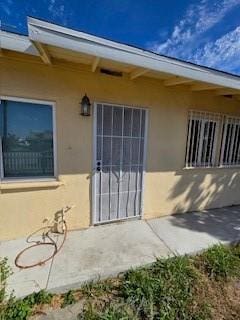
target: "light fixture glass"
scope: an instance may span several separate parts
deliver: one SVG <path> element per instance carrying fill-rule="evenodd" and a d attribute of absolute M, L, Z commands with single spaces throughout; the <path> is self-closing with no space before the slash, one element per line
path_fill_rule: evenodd
<path fill-rule="evenodd" d="M 81 115 L 84 116 L 90 116 L 90 114 L 91 104 L 89 99 L 87 95 L 85 94 L 82 99 L 81 102 Z"/>

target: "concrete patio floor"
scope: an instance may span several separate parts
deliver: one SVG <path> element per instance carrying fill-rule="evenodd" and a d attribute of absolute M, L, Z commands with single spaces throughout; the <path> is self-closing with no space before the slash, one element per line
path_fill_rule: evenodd
<path fill-rule="evenodd" d="M 53 260 L 44 265 L 29 269 L 19 270 L 14 264 L 15 258 L 19 251 L 28 246 L 24 239 L 13 240 L 0 242 L 0 257 L 7 257 L 14 273 L 9 279 L 8 292 L 14 291 L 16 296 L 21 297 L 41 289 L 46 289 L 52 292 L 61 292 L 78 287 L 87 281 L 114 276 L 130 268 L 151 263 L 158 257 L 168 257 L 169 255 L 194 253 L 219 242 L 224 243 L 236 242 L 240 240 L 240 206 L 170 216 L 146 221 L 142 220 L 128 221 L 94 227 L 85 230 L 73 231 L 68 233 L 66 241 L 62 249 Z M 43 247 L 40 251 L 39 246 L 24 257 L 25 262 L 29 263 L 40 260 L 46 253 Z M 61 241 L 61 236 L 56 236 L 56 241 Z"/>

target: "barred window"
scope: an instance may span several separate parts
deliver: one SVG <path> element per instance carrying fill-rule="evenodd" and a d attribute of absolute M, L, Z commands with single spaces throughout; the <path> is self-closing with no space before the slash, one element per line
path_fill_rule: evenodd
<path fill-rule="evenodd" d="M 219 114 L 197 111 L 190 111 L 188 121 L 188 135 L 186 153 L 186 167 L 210 167 L 215 165 L 216 161 L 216 150 L 218 141 L 218 137 L 220 125 L 221 117 Z"/>
<path fill-rule="evenodd" d="M 220 165 L 223 166 L 229 166 L 240 165 L 240 118 L 234 117 L 226 116 L 224 121 L 222 135 L 221 152 Z"/>

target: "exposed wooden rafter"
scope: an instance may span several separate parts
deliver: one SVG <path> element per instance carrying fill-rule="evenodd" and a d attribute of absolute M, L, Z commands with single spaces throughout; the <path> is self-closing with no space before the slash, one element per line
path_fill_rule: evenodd
<path fill-rule="evenodd" d="M 136 79 L 136 78 L 141 76 L 147 73 L 148 72 L 150 71 L 147 69 L 138 69 L 134 70 L 134 71 L 130 73 L 130 78 L 131 80 Z"/>
<path fill-rule="evenodd" d="M 195 84 L 197 85 L 192 85 L 191 88 L 192 91 L 200 91 L 211 90 L 215 90 L 221 88 L 218 86 L 214 86 L 210 84 Z"/>
<path fill-rule="evenodd" d="M 93 73 L 94 72 L 95 72 L 100 61 L 100 58 L 99 57 L 95 57 L 94 61 L 93 61 L 91 69 Z"/>
<path fill-rule="evenodd" d="M 177 77 L 173 77 L 168 79 L 164 81 L 164 85 L 167 86 L 172 86 L 188 83 L 194 81 L 190 79 L 189 79 L 176 76 Z"/>
<path fill-rule="evenodd" d="M 33 43 L 34 45 L 38 51 L 43 62 L 47 64 L 52 64 L 51 57 L 48 51 L 44 45 L 39 42 L 34 41 Z"/>
<path fill-rule="evenodd" d="M 240 91 L 239 91 L 232 89 L 221 89 L 217 90 L 215 94 L 218 96 L 225 95 L 233 95 L 237 94 L 235 95 L 240 95 Z"/>

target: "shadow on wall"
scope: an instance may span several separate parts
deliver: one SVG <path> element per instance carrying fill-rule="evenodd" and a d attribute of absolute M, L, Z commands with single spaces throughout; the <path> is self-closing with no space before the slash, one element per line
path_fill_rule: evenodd
<path fill-rule="evenodd" d="M 210 175 L 211 171 L 206 169 L 208 171 L 193 174 L 191 170 L 180 177 L 180 179 L 172 189 L 168 198 L 176 203 L 173 211 L 178 213 L 190 211 L 192 213 L 186 213 L 173 215 L 170 220 L 173 225 L 182 228 L 209 234 L 223 241 L 231 241 L 236 239 L 240 240 L 240 206 L 235 206 L 240 203 L 240 192 L 239 188 L 240 182 L 240 172 L 231 172 L 231 169 L 219 169 L 216 173 Z M 207 208 L 212 210 L 203 210 L 203 208 Z M 211 208 L 221 208 L 216 210 Z M 192 212 L 201 210 L 201 212 Z M 222 208 L 223 205 L 228 207 Z M 191 175 L 192 179 L 188 176 Z"/>

